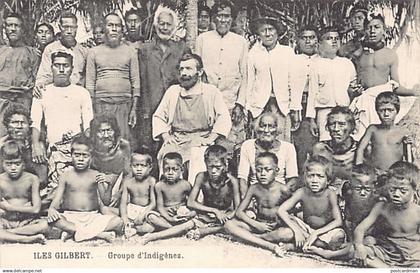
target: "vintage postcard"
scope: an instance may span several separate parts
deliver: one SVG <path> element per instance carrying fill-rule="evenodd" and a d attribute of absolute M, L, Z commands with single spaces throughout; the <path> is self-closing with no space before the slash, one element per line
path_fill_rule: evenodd
<path fill-rule="evenodd" d="M 385 1 L 267 0 L 250 1 L 208 0 L 36 0 L 30 1 L 0 0 L 0 271 L 12 273 L 86 269 L 183 268 L 241 268 L 325 270 L 351 270 L 355 268 L 390 267 L 392 273 L 417 273 L 420 266 L 420 192 L 419 188 L 420 132 L 420 5 L 418 0 Z"/>

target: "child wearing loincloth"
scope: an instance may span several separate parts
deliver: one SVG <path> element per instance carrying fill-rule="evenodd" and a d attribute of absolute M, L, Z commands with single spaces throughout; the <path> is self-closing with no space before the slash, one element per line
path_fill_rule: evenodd
<path fill-rule="evenodd" d="M 293 234 L 291 230 L 282 226 L 283 224 L 276 214 L 279 207 L 290 195 L 287 186 L 275 180 L 278 170 L 278 159 L 276 155 L 270 152 L 263 152 L 258 155 L 256 159 L 256 175 L 258 183 L 250 186 L 247 191 L 237 210 L 235 219 L 226 222 L 225 229 L 231 234 L 247 242 L 271 251 L 281 257 L 285 251 L 285 247 L 279 242 L 290 242 L 293 238 Z M 246 211 L 253 198 L 257 207 L 256 219 L 252 219 Z"/>
<path fill-rule="evenodd" d="M 418 168 L 413 164 L 401 161 L 394 164 L 390 169 L 388 173 L 387 192 L 388 201 L 376 203 L 370 213 L 357 227 L 354 232 L 355 254 L 355 260 L 359 265 L 371 267 L 420 267 L 420 206 L 412 202 L 417 183 L 419 172 Z M 376 221 L 386 226 L 386 230 L 373 246 L 366 245 L 363 241 L 364 236 L 369 229 Z"/>
<path fill-rule="evenodd" d="M 123 181 L 122 192 L 120 207 L 120 211 L 121 217 L 124 223 L 124 231 L 127 238 L 137 233 L 142 234 L 153 232 L 155 229 L 147 220 L 149 214 L 154 212 L 156 205 L 155 187 L 156 179 L 150 175 L 152 168 L 153 160 L 150 152 L 144 149 L 140 149 L 132 154 L 131 159 L 132 177 L 128 177 Z"/>
<path fill-rule="evenodd" d="M 121 218 L 114 215 L 104 215 L 99 213 L 100 208 L 104 206 L 98 192 L 98 172 L 89 168 L 91 157 L 92 147 L 88 138 L 83 135 L 78 135 L 73 140 L 71 146 L 72 167 L 64 172 L 60 178 L 55 196 L 48 211 L 48 222 L 59 229 L 63 230 L 62 237 L 63 241 L 73 236 L 76 242 L 97 238 L 111 242 L 115 237 L 115 232 L 121 233 L 123 225 Z M 57 211 L 61 208 L 64 212 Z"/>
<path fill-rule="evenodd" d="M 156 206 L 158 213 L 148 214 L 148 220 L 154 227 L 156 229 L 161 231 L 146 234 L 142 238 L 142 243 L 146 244 L 151 241 L 183 235 L 196 226 L 192 220 L 196 216 L 196 212 L 188 209 L 186 205 L 188 196 L 190 194 L 192 187 L 190 183 L 182 178 L 182 167 L 183 161 L 180 153 L 170 152 L 163 157 L 162 164 L 163 168 L 161 181 L 155 184 L 156 202 Z"/>
<path fill-rule="evenodd" d="M 377 169 L 378 174 L 384 173 L 394 163 L 403 159 L 404 151 L 404 145 L 412 142 L 412 137 L 409 136 L 407 130 L 394 124 L 395 119 L 400 109 L 400 101 L 397 94 L 393 92 L 383 92 L 376 97 L 375 104 L 375 108 L 381 122 L 380 124 L 373 124 L 368 127 L 360 143 L 356 153 L 356 164 L 360 164 L 364 162 L 370 164 Z M 371 151 L 369 158 L 364 158 L 365 151 L 370 144 Z"/>
<path fill-rule="evenodd" d="M 322 157 L 312 157 L 307 160 L 304 167 L 304 173 L 305 187 L 299 189 L 287 200 L 282 204 L 278 210 L 278 215 L 286 224 L 293 231 L 296 249 L 301 249 L 305 252 L 310 253 L 319 254 L 319 248 L 334 250 L 339 248 L 345 242 L 345 232 L 341 227 L 343 222 L 337 200 L 337 196 L 335 192 L 328 188 L 328 184 L 331 180 L 332 176 L 332 167 L 330 161 Z M 293 209 L 299 202 L 303 210 L 303 220 L 293 215 L 289 214 L 289 210 Z"/>
<path fill-rule="evenodd" d="M 38 177 L 25 171 L 25 166 L 22 152 L 18 143 L 14 141 L 7 141 L 1 149 L 2 165 L 4 173 L 0 174 L 0 233 L 0 241 L 24 243 L 45 243 L 45 238 L 43 234 L 47 232 L 49 227 L 47 221 L 39 219 L 39 214 L 41 207 L 41 202 L 39 190 L 40 183 Z"/>
<path fill-rule="evenodd" d="M 191 230 L 186 234 L 188 238 L 197 240 L 208 235 L 224 231 L 224 223 L 234 217 L 235 211 L 239 205 L 240 201 L 239 187 L 238 180 L 227 172 L 228 166 L 228 152 L 223 146 L 217 145 L 212 145 L 207 148 L 204 155 L 205 162 L 207 171 L 199 173 L 196 177 L 195 183 L 188 198 L 187 206 L 199 212 L 197 217 L 194 221 L 197 229 Z M 203 201 L 197 201 L 201 190 L 203 197 Z"/>

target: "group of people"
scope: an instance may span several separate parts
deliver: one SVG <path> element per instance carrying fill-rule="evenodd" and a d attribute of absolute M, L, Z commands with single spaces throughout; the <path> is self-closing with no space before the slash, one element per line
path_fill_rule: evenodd
<path fill-rule="evenodd" d="M 301 251 L 332 259 L 352 260 L 361 266 L 420 266 L 420 210 L 417 191 L 418 168 L 412 162 L 411 150 L 412 136 L 395 123 L 401 108 L 400 96 L 418 95 L 418 88 L 408 89 L 399 84 L 397 55 L 385 45 L 385 25 L 382 16 L 368 16 L 367 10 L 355 5 L 350 15 L 354 38 L 341 45 L 340 31 L 332 26 L 319 30 L 312 26 L 301 26 L 295 49 L 277 42 L 286 30 L 276 18 L 260 17 L 251 21 L 250 31 L 259 38 L 252 47 L 244 37 L 230 30 L 235 11 L 229 2 L 219 1 L 211 9 L 199 7 L 199 34 L 194 52 L 182 40 L 173 39 L 177 24 L 177 14 L 168 8 L 160 8 L 154 18 L 155 37 L 150 41 L 143 41 L 140 34 L 141 18 L 135 10 L 129 10 L 123 19 L 116 13 L 106 14 L 101 25 L 93 27 L 95 46 L 89 48 L 76 42 L 77 16 L 64 11 L 59 20 L 60 34 L 55 42 L 52 28 L 45 23 L 38 26 L 39 46 L 34 48 L 23 43 L 23 21 L 19 14 L 8 14 L 4 21 L 8 44 L 0 47 L 0 117 L 3 121 L 0 143 L 1 174 L 0 179 L 0 242 L 44 243 L 53 228 L 61 230 L 61 239 L 79 241 L 101 239 L 111 242 L 118 235 L 127 238 L 140 234 L 142 243 L 183 235 L 195 241 L 209 234 L 226 233 L 242 241 L 272 251 L 280 257 L 287 251 Z"/>

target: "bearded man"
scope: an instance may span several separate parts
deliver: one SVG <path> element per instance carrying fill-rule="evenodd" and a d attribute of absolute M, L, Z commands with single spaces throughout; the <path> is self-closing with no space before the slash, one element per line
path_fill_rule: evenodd
<path fill-rule="evenodd" d="M 180 84 L 171 86 L 166 92 L 153 117 L 153 136 L 155 140 L 163 140 L 163 145 L 158 154 L 159 166 L 164 155 L 169 152 L 177 152 L 181 154 L 184 162 L 190 161 L 189 176 L 189 182 L 194 183 L 195 175 L 199 172 L 205 170 L 204 157 L 204 152 L 207 146 L 211 145 L 220 137 L 227 137 L 231 128 L 231 121 L 228 109 L 223 99 L 223 95 L 215 86 L 204 83 L 200 80 L 203 72 L 203 66 L 201 58 L 197 55 L 193 54 L 185 54 L 182 58 L 179 65 L 179 78 Z"/>
<path fill-rule="evenodd" d="M 129 142 L 121 137 L 120 129 L 117 123 L 117 119 L 111 113 L 104 113 L 96 116 L 90 123 L 90 136 L 94 147 L 91 164 L 91 168 L 98 170 L 102 174 L 99 174 L 99 179 L 100 183 L 104 183 L 105 188 L 106 188 L 104 196 L 101 197 L 105 205 L 109 206 L 103 213 L 114 212 L 114 214 L 118 214 L 117 206 L 120 198 L 121 180 L 123 176 L 127 175 L 131 172 L 130 165 L 130 159 L 131 151 Z"/>
<path fill-rule="evenodd" d="M 152 139 L 152 115 L 158 106 L 166 90 L 173 84 L 178 83 L 178 71 L 177 67 L 184 53 L 190 52 L 184 41 L 174 41 L 171 39 L 174 34 L 177 24 L 177 16 L 174 11 L 168 8 L 159 9 L 154 18 L 154 26 L 156 33 L 154 40 L 141 46 L 138 52 L 139 63 L 140 67 L 141 93 L 139 112 L 139 126 L 138 133 L 141 143 L 156 153 L 158 149 L 158 143 Z"/>
<path fill-rule="evenodd" d="M 140 95 L 140 83 L 138 59 L 134 48 L 121 42 L 123 34 L 122 29 L 122 20 L 116 13 L 111 13 L 105 16 L 104 23 L 105 35 L 104 39 L 105 43 L 91 49 L 88 54 L 86 69 L 86 87 L 90 93 L 94 104 L 95 114 L 106 113 L 113 113 L 117 119 L 121 131 L 121 135 L 127 140 L 131 140 L 130 133 L 130 128 L 134 127 L 136 123 L 136 109 Z"/>

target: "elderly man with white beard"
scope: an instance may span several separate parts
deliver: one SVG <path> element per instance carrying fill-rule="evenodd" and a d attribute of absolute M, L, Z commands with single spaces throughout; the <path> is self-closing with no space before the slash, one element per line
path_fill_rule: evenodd
<path fill-rule="evenodd" d="M 159 166 L 164 155 L 169 152 L 177 152 L 181 154 L 184 162 L 189 162 L 189 182 L 193 183 L 197 173 L 205 170 L 204 157 L 204 152 L 207 146 L 212 144 L 221 137 L 225 137 L 228 135 L 232 125 L 228 109 L 223 99 L 223 95 L 215 86 L 204 83 L 200 80 L 203 72 L 203 66 L 201 58 L 197 55 L 193 54 L 185 54 L 182 58 L 179 65 L 179 78 L 180 84 L 172 85 L 166 92 L 153 117 L 153 136 L 155 140 L 163 140 L 163 145 L 158 154 Z"/>
<path fill-rule="evenodd" d="M 172 10 L 165 7 L 163 8 L 159 7 L 154 18 L 154 26 L 156 33 L 155 37 L 151 42 L 145 43 L 139 48 L 138 55 L 140 68 L 141 92 L 139 111 L 139 117 L 138 136 L 141 143 L 146 146 L 155 153 L 157 153 L 158 147 L 158 143 L 152 139 L 152 116 L 159 104 L 166 90 L 173 84 L 178 83 L 178 73 L 177 66 L 182 56 L 186 53 L 190 52 L 184 41 L 175 41 L 171 39 L 175 32 L 177 24 L 177 14 Z"/>

